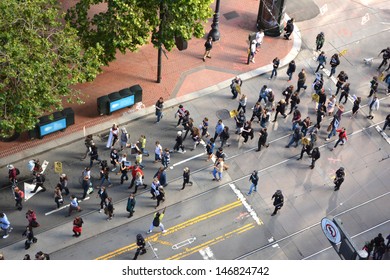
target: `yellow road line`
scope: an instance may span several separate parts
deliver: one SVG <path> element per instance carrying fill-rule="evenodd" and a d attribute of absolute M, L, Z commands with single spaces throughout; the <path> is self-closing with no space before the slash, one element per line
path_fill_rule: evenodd
<path fill-rule="evenodd" d="M 169 260 L 178 260 L 193 254 L 201 250 L 216 244 L 229 238 L 235 236 L 233 235 L 238 235 L 251 229 L 255 227 L 255 223 L 252 223 L 245 225 L 242 227 L 234 230 L 230 232 L 224 234 L 213 239 L 203 243 L 189 249 L 187 247 L 184 252 L 175 255 L 168 258 L 166 259 Z"/>
<path fill-rule="evenodd" d="M 146 237 L 144 241 L 156 241 L 159 237 L 161 235 L 165 236 L 172 233 L 187 227 L 195 224 L 233 209 L 242 205 L 240 199 L 234 202 L 223 206 L 219 208 L 198 216 L 172 227 L 168 229 L 167 233 L 159 233 Z M 106 260 L 122 254 L 136 249 L 137 247 L 136 242 L 128 245 L 106 254 L 95 259 L 98 260 Z"/>

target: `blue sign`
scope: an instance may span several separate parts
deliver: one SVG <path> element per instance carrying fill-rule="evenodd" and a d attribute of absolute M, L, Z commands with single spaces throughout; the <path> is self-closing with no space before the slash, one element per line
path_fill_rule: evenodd
<path fill-rule="evenodd" d="M 134 105 L 134 95 L 133 95 L 114 101 L 110 102 L 110 112 L 113 112 L 120 109 Z"/>
<path fill-rule="evenodd" d="M 66 128 L 66 118 L 64 118 L 44 125 L 40 125 L 39 128 L 40 136 L 44 136 L 49 134 Z"/>

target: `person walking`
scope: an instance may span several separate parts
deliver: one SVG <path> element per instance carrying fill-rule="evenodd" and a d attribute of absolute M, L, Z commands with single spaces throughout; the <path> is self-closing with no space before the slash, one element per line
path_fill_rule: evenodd
<path fill-rule="evenodd" d="M 137 260 L 138 256 L 141 255 L 145 254 L 147 251 L 145 247 L 146 247 L 146 243 L 144 238 L 141 234 L 137 234 L 136 238 L 136 242 L 137 248 L 136 252 L 133 258 L 133 260 Z"/>
<path fill-rule="evenodd" d="M 297 85 L 297 90 L 295 91 L 299 93 L 301 88 L 303 88 L 305 91 L 307 88 L 306 84 L 305 86 L 306 80 L 306 73 L 304 69 L 302 69 L 300 73 L 299 71 Z"/>
<path fill-rule="evenodd" d="M 337 67 L 340 63 L 339 55 L 336 53 L 331 57 L 330 62 L 331 69 L 330 73 L 329 78 L 334 74 L 336 73 L 336 69 Z"/>
<path fill-rule="evenodd" d="M 31 209 L 29 209 L 26 213 L 26 218 L 28 221 L 28 226 L 31 227 L 39 227 L 40 225 L 37 220 L 37 217 L 35 211 Z"/>
<path fill-rule="evenodd" d="M 303 155 L 306 151 L 307 155 L 311 156 L 311 152 L 313 148 L 313 144 L 311 140 L 305 137 L 302 140 L 302 149 L 300 155 L 300 157 L 296 160 L 301 160 L 303 157 Z"/>
<path fill-rule="evenodd" d="M 230 86 L 232 95 L 232 99 L 236 99 L 239 94 L 241 94 L 241 90 L 242 82 L 241 77 L 240 79 L 237 75 L 232 81 Z"/>
<path fill-rule="evenodd" d="M 298 147 L 299 141 L 301 141 L 303 135 L 299 127 L 297 127 L 294 131 L 289 142 L 285 147 L 288 148 L 295 142 L 295 147 Z"/>
<path fill-rule="evenodd" d="M 205 63 L 206 57 L 208 58 L 211 58 L 210 52 L 211 52 L 213 45 L 212 41 L 212 37 L 210 36 L 208 36 L 207 40 L 204 45 L 205 49 L 205 52 L 203 56 L 203 60 Z"/>
<path fill-rule="evenodd" d="M 152 185 L 151 183 L 151 188 L 150 192 L 152 196 L 151 199 L 156 199 L 159 192 L 158 193 L 158 188 L 160 185 L 160 183 L 157 177 L 156 176 L 153 180 Z"/>
<path fill-rule="evenodd" d="M 325 36 L 323 32 L 320 32 L 316 37 L 316 51 L 321 51 L 322 48 L 324 44 L 325 40 Z"/>
<path fill-rule="evenodd" d="M 268 87 L 267 85 L 263 85 L 259 92 L 259 94 L 257 102 L 259 102 L 261 105 L 261 102 L 264 98 L 264 102 L 266 105 L 267 101 Z"/>
<path fill-rule="evenodd" d="M 129 213 L 128 218 L 131 218 L 133 215 L 135 211 L 134 209 L 136 204 L 136 200 L 134 194 L 130 194 L 128 200 L 127 199 L 126 211 Z"/>
<path fill-rule="evenodd" d="M 162 155 L 162 159 L 161 162 L 165 170 L 166 169 L 167 169 L 170 163 L 170 152 L 168 148 L 165 148 Z"/>
<path fill-rule="evenodd" d="M 126 163 L 126 161 L 122 161 L 120 165 L 121 176 L 120 179 L 120 184 L 123 184 L 125 179 L 127 182 L 129 178 L 128 177 L 128 167 Z"/>
<path fill-rule="evenodd" d="M 91 146 L 93 143 L 93 136 L 94 135 L 90 134 L 85 137 L 84 143 L 86 147 L 86 151 L 83 155 L 81 159 L 81 161 L 85 159 L 90 151 Z"/>
<path fill-rule="evenodd" d="M 266 128 L 268 126 L 271 116 L 271 112 L 266 108 L 264 109 L 263 110 L 261 115 L 260 126 L 262 128 Z"/>
<path fill-rule="evenodd" d="M 164 226 L 161 222 L 165 214 L 166 208 L 166 206 L 161 213 L 158 210 L 154 215 L 153 220 L 148 231 L 147 232 L 148 234 L 153 232 L 154 227 L 160 227 L 162 233 L 166 233 L 168 231 L 166 230 L 165 230 Z"/>
<path fill-rule="evenodd" d="M 176 142 L 173 148 L 173 150 L 178 152 L 182 153 L 186 152 L 184 147 L 183 142 L 182 131 L 178 131 L 177 134 L 175 141 Z"/>
<path fill-rule="evenodd" d="M 385 131 L 388 125 L 390 128 L 390 114 L 388 114 L 385 120 L 384 126 L 383 126 L 382 130 Z"/>
<path fill-rule="evenodd" d="M 107 180 L 108 184 L 109 184 L 108 187 L 111 187 L 112 185 L 112 183 L 110 177 L 110 171 L 109 167 L 105 167 L 103 170 L 103 176 L 100 183 L 100 185 L 101 187 L 106 180 Z"/>
<path fill-rule="evenodd" d="M 277 214 L 277 213 L 282 207 L 284 203 L 284 197 L 281 190 L 277 190 L 273 195 L 271 199 L 275 200 L 273 202 L 274 208 L 275 206 L 273 213 L 270 215 L 273 216 Z"/>
<path fill-rule="evenodd" d="M 31 246 L 31 244 L 36 243 L 37 243 L 38 240 L 37 239 L 34 235 L 33 230 L 31 227 L 27 226 L 25 231 L 23 232 L 22 236 L 26 236 L 27 240 L 25 242 L 25 250 L 28 250 Z"/>
<path fill-rule="evenodd" d="M 17 186 L 13 188 L 14 193 L 15 203 L 15 208 L 16 206 L 17 210 L 21 211 L 23 207 L 22 203 L 24 196 L 24 192 L 21 190 Z"/>
<path fill-rule="evenodd" d="M 275 110 L 275 116 L 273 122 L 276 122 L 278 114 L 280 113 L 285 118 L 288 116 L 285 113 L 286 103 L 284 99 L 281 99 L 278 103 Z"/>
<path fill-rule="evenodd" d="M 294 110 L 295 110 L 299 107 L 297 106 L 300 102 L 299 93 L 298 91 L 295 91 L 292 95 L 290 99 L 290 112 L 287 114 L 291 114 L 293 111 Z"/>
<path fill-rule="evenodd" d="M 317 58 L 317 62 L 319 63 L 317 68 L 315 72 L 316 73 L 321 69 L 325 68 L 326 62 L 327 64 L 325 53 L 324 51 L 321 51 L 320 55 Z"/>
<path fill-rule="evenodd" d="M 125 127 L 123 127 L 121 128 L 120 143 L 120 151 L 123 151 L 123 149 L 128 147 L 129 146 L 128 142 L 130 138 L 130 136 L 127 131 Z"/>
<path fill-rule="evenodd" d="M 257 48 L 256 49 L 257 43 L 256 39 L 253 39 L 250 44 L 249 51 L 250 55 L 249 60 L 253 63 L 255 63 L 255 56 Z"/>
<path fill-rule="evenodd" d="M 241 108 L 245 114 L 246 113 L 247 97 L 245 94 L 242 94 L 239 99 L 239 104 L 237 110 L 238 111 L 240 111 Z"/>
<path fill-rule="evenodd" d="M 338 191 L 339 190 L 341 185 L 344 181 L 345 176 L 345 172 L 343 167 L 340 167 L 336 172 L 334 180 L 335 187 L 334 185 L 334 191 Z"/>
<path fill-rule="evenodd" d="M 377 92 L 379 84 L 378 82 L 378 78 L 377 76 L 373 76 L 372 80 L 370 82 L 370 91 L 368 97 L 370 97 Z"/>
<path fill-rule="evenodd" d="M 189 118 L 188 121 L 184 122 L 183 124 L 184 128 L 183 132 L 185 132 L 185 133 L 183 137 L 183 141 L 185 140 L 189 132 L 190 132 L 191 135 L 194 127 L 194 120 L 191 118 Z"/>
<path fill-rule="evenodd" d="M 256 152 L 260 152 L 261 151 L 261 147 L 263 146 L 267 148 L 269 147 L 269 144 L 267 144 L 267 139 L 268 135 L 267 128 L 261 128 L 259 134 L 258 144 L 258 148 L 257 148 Z"/>
<path fill-rule="evenodd" d="M 36 173 L 34 181 L 35 181 L 35 187 L 32 192 L 31 190 L 30 193 L 35 193 L 37 192 L 39 188 L 41 188 L 40 192 L 45 192 L 46 190 L 46 188 L 44 186 L 45 179 L 46 179 L 44 174 L 40 173 Z"/>
<path fill-rule="evenodd" d="M 342 71 L 338 74 L 337 79 L 336 87 L 337 89 L 335 95 L 336 97 L 338 93 L 339 92 L 343 85 L 348 79 L 348 75 L 343 71 Z"/>
<path fill-rule="evenodd" d="M 290 40 L 290 38 L 289 38 L 291 35 L 294 29 L 294 18 L 290 18 L 287 22 L 285 27 L 284 30 L 285 32 L 284 37 L 286 40 Z"/>
<path fill-rule="evenodd" d="M 59 184 L 55 187 L 54 194 L 54 200 L 56 204 L 58 210 L 60 207 L 60 205 L 64 203 L 64 199 L 63 199 L 61 190 L 59 186 Z"/>
<path fill-rule="evenodd" d="M 7 165 L 8 171 L 8 176 L 10 183 L 11 181 L 12 187 L 16 187 L 17 185 L 17 177 L 20 173 L 19 169 L 10 164 L 11 165 Z"/>
<path fill-rule="evenodd" d="M 68 214 L 65 216 L 68 217 L 72 214 L 73 211 L 81 212 L 82 210 L 80 206 L 79 207 L 79 203 L 75 195 L 71 195 L 71 202 L 70 202 Z"/>
<path fill-rule="evenodd" d="M 156 204 L 155 209 L 157 209 L 161 202 L 165 202 L 165 191 L 163 187 L 163 186 L 160 185 L 158 188 L 158 194 L 156 195 L 157 205 Z"/>
<path fill-rule="evenodd" d="M 277 57 L 275 57 L 272 62 L 273 66 L 273 71 L 272 69 L 271 76 L 269 77 L 270 81 L 275 75 L 275 79 L 277 76 L 277 69 L 279 68 L 280 62 L 279 58 Z"/>
<path fill-rule="evenodd" d="M 113 219 L 112 218 L 114 217 L 114 211 L 115 209 L 113 205 L 113 201 L 111 197 L 108 197 L 107 200 L 107 206 L 105 208 L 105 214 L 109 217 L 105 220 L 109 221 Z"/>
<path fill-rule="evenodd" d="M 95 160 L 98 161 L 99 165 L 101 163 L 101 159 L 99 157 L 98 153 L 98 149 L 94 143 L 93 143 L 90 148 L 90 154 L 89 152 L 90 158 L 90 165 L 89 167 L 91 168 L 93 164 L 93 163 Z"/>
<path fill-rule="evenodd" d="M 155 104 L 155 114 L 157 118 L 156 120 L 156 124 L 157 122 L 158 124 L 163 117 L 164 100 L 163 97 L 160 97 Z"/>
<path fill-rule="evenodd" d="M 192 180 L 191 182 L 190 179 L 190 169 L 187 167 L 185 167 L 183 171 L 183 182 L 181 190 L 184 190 L 186 185 L 189 184 L 190 184 L 191 187 L 193 184 Z"/>
<path fill-rule="evenodd" d="M 261 49 L 261 44 L 263 43 L 264 35 L 265 37 L 264 31 L 265 30 L 261 29 L 257 32 L 256 33 L 256 52 L 260 51 L 259 50 L 260 47 Z"/>
<path fill-rule="evenodd" d="M 229 131 L 229 127 L 227 126 L 225 126 L 223 130 L 220 134 L 220 138 L 221 146 L 219 147 L 222 147 L 226 144 L 229 148 L 230 144 L 227 143 L 227 142 L 230 137 Z"/>
<path fill-rule="evenodd" d="M 390 47 L 385 48 L 387 49 L 382 49 L 380 53 L 378 54 L 378 58 L 382 53 L 382 59 L 383 59 L 381 63 L 378 67 L 377 70 L 379 71 L 382 66 L 386 65 L 388 61 L 390 58 Z M 390 68 L 385 69 L 387 70 Z"/>
<path fill-rule="evenodd" d="M 154 163 L 156 163 L 160 161 L 160 163 L 162 159 L 162 155 L 163 149 L 159 141 L 156 141 L 155 144 L 155 159 Z"/>
<path fill-rule="evenodd" d="M 202 124 L 200 128 L 201 128 L 201 136 L 202 140 L 204 136 L 205 137 L 208 138 L 210 135 L 208 131 L 209 125 L 209 121 L 207 117 L 206 117 L 202 120 Z"/>
<path fill-rule="evenodd" d="M 98 212 L 101 213 L 102 213 L 104 208 L 107 207 L 107 200 L 108 196 L 106 188 L 107 187 L 101 186 L 96 196 L 96 198 L 100 198 L 100 208 Z"/>
<path fill-rule="evenodd" d="M 313 148 L 313 149 L 311 153 L 311 159 L 312 161 L 310 167 L 312 169 L 314 169 L 315 165 L 315 163 L 320 157 L 320 152 L 318 147 L 317 147 Z"/>
<path fill-rule="evenodd" d="M 175 114 L 175 118 L 178 117 L 178 121 L 176 127 L 177 127 L 182 123 L 185 116 L 185 113 L 186 111 L 183 105 L 181 104 L 180 104 L 178 109 L 176 113 Z"/>
<path fill-rule="evenodd" d="M 379 99 L 378 99 L 376 94 L 374 94 L 369 103 L 369 116 L 368 114 L 367 118 L 372 120 L 374 117 L 373 112 L 374 110 L 378 111 L 379 109 L 379 103 L 380 103 Z"/>
<path fill-rule="evenodd" d="M 165 187 L 168 185 L 167 180 L 167 174 L 164 168 L 162 167 L 161 166 L 155 174 L 154 174 L 153 178 L 157 178 L 161 185 Z"/>
<path fill-rule="evenodd" d="M 222 180 L 222 175 L 224 168 L 224 160 L 221 158 L 219 158 L 215 163 L 215 164 L 213 168 L 212 175 L 213 173 L 213 181 L 218 181 Z M 217 178 L 217 173 L 218 175 L 219 178 Z"/>
<path fill-rule="evenodd" d="M 206 146 L 207 157 L 206 161 L 210 161 L 212 159 L 214 151 L 215 145 L 215 143 L 214 138 L 210 138 Z"/>
<path fill-rule="evenodd" d="M 344 96 L 345 100 L 343 103 L 344 104 L 346 103 L 349 95 L 350 89 L 350 83 L 344 83 L 344 84 L 341 89 L 341 94 L 339 100 L 339 102 L 340 104 L 342 99 Z"/>
<path fill-rule="evenodd" d="M 119 128 L 117 124 L 115 122 L 110 129 L 109 134 L 109 135 L 106 146 L 107 149 L 113 149 L 115 145 L 118 141 L 119 139 Z"/>
<path fill-rule="evenodd" d="M 327 108 L 326 106 L 326 111 L 328 114 L 328 116 L 331 116 L 334 111 L 337 102 L 336 95 L 332 94 L 330 98 L 328 99 Z"/>
<path fill-rule="evenodd" d="M 251 195 L 252 191 L 257 192 L 257 187 L 259 179 L 258 175 L 258 171 L 256 170 L 254 170 L 251 175 L 249 179 L 249 180 L 251 183 L 249 190 L 249 193 L 248 191 L 247 195 Z"/>
<path fill-rule="evenodd" d="M 68 186 L 68 180 L 69 182 L 67 175 L 65 174 L 61 174 L 59 180 L 58 186 L 60 187 L 61 193 L 64 191 L 65 191 L 65 195 L 69 195 L 70 192 Z"/>
<path fill-rule="evenodd" d="M 77 238 L 81 236 L 82 231 L 83 219 L 81 217 L 77 216 L 73 221 L 73 228 L 72 230 L 74 234 L 73 233 L 73 237 L 77 237 Z"/>
<path fill-rule="evenodd" d="M 251 120 L 250 122 L 249 120 L 245 122 L 241 135 L 244 139 L 243 143 L 247 143 L 247 142 L 250 136 L 251 140 L 255 137 L 253 133 L 254 131 L 251 125 Z"/>
<path fill-rule="evenodd" d="M 282 93 L 282 96 L 283 94 L 285 100 L 286 106 L 290 103 L 289 102 L 294 90 L 294 86 L 292 85 L 288 86 Z"/>
<path fill-rule="evenodd" d="M 354 96 L 355 98 L 353 105 L 351 118 L 357 115 L 358 111 L 360 108 L 361 101 L 361 97 L 358 97 Z"/>
<path fill-rule="evenodd" d="M 327 130 L 329 133 L 326 139 L 325 139 L 326 141 L 330 140 L 331 137 L 336 135 L 336 131 L 338 128 L 340 124 L 340 120 L 338 116 L 336 115 L 335 115 L 332 120 L 327 129 Z"/>
<path fill-rule="evenodd" d="M 287 73 L 286 73 L 288 76 L 288 82 L 291 81 L 293 73 L 296 71 L 296 65 L 294 60 L 292 60 L 288 65 Z"/>
<path fill-rule="evenodd" d="M 290 130 L 295 131 L 296 128 L 299 127 L 299 126 L 301 122 L 301 112 L 297 109 L 295 109 L 293 114 L 292 123 L 292 129 Z"/>
<path fill-rule="evenodd" d="M 253 112 L 252 110 L 252 115 L 250 121 L 251 122 L 253 122 L 255 118 L 257 118 L 259 123 L 260 123 L 261 118 L 261 114 L 263 110 L 263 109 L 260 102 L 256 102 L 254 107 L 252 108 Z"/>
<path fill-rule="evenodd" d="M 3 231 L 4 233 L 2 237 L 4 239 L 5 239 L 9 237 L 9 233 L 13 230 L 6 214 L 2 212 L 1 214 L 0 212 L 0 227 Z"/>

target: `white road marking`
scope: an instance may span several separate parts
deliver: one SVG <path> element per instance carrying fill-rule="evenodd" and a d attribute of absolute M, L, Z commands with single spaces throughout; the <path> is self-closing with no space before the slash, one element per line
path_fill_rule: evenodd
<path fill-rule="evenodd" d="M 376 129 L 386 141 L 389 145 L 390 143 L 390 139 L 386 133 L 377 125 L 378 126 L 375 126 Z"/>
<path fill-rule="evenodd" d="M 228 184 L 237 196 L 241 202 L 258 225 L 264 224 L 263 223 L 258 217 L 257 214 L 252 207 L 247 201 L 246 199 L 240 190 L 233 184 Z"/>
<path fill-rule="evenodd" d="M 46 169 L 49 163 L 48 161 L 44 160 L 44 163 L 43 161 L 41 168 L 42 166 L 42 172 L 40 173 L 44 173 L 44 172 Z"/>
<path fill-rule="evenodd" d="M 216 259 L 213 252 L 212 251 L 210 247 L 207 247 L 204 249 L 199 250 L 199 252 L 202 256 L 204 260 L 214 260 Z"/>
<path fill-rule="evenodd" d="M 71 204 L 66 204 L 68 205 L 65 205 L 57 209 L 50 211 L 46 213 L 45 212 L 45 216 L 49 215 L 64 209 L 68 208 L 70 205 Z M 89 198 L 91 197 L 86 197 L 85 199 L 77 201 L 80 203 L 83 201 L 91 199 Z"/>
<path fill-rule="evenodd" d="M 196 240 L 196 237 L 193 237 L 188 239 L 173 245 L 172 248 L 174 250 L 176 250 L 184 246 L 188 245 L 192 243 Z"/>
<path fill-rule="evenodd" d="M 202 156 L 206 154 L 204 151 L 203 153 L 193 156 L 182 161 L 176 163 L 172 165 L 172 169 L 176 166 L 182 164 L 191 160 Z"/>

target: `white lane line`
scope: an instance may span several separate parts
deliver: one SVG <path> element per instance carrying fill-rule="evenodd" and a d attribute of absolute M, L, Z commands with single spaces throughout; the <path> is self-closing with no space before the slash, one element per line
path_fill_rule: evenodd
<path fill-rule="evenodd" d="M 228 184 L 237 196 L 241 202 L 258 225 L 262 225 L 263 223 L 259 218 L 257 215 L 257 214 L 252 207 L 247 201 L 247 200 L 239 189 L 233 184 Z"/>
<path fill-rule="evenodd" d="M 216 259 L 213 252 L 212 251 L 210 247 L 207 247 L 204 249 L 199 250 L 199 252 L 202 256 L 204 260 L 216 260 Z"/>
<path fill-rule="evenodd" d="M 50 211 L 46 213 L 45 212 L 45 216 L 49 215 L 64 209 L 68 208 L 70 205 L 71 204 L 66 204 L 68 205 L 65 205 L 57 209 Z M 85 199 L 77 201 L 80 203 L 83 201 L 91 199 L 89 198 L 91 197 L 86 197 Z"/>
<path fill-rule="evenodd" d="M 176 163 L 172 165 L 172 168 L 178 165 L 182 164 L 191 160 L 202 156 L 206 154 L 204 151 L 203 153 L 193 156 L 182 161 Z"/>
<path fill-rule="evenodd" d="M 41 168 L 42 166 L 42 172 L 40 173 L 44 173 L 44 172 L 46 169 L 49 163 L 48 161 L 44 160 L 44 163 L 43 161 Z"/>

